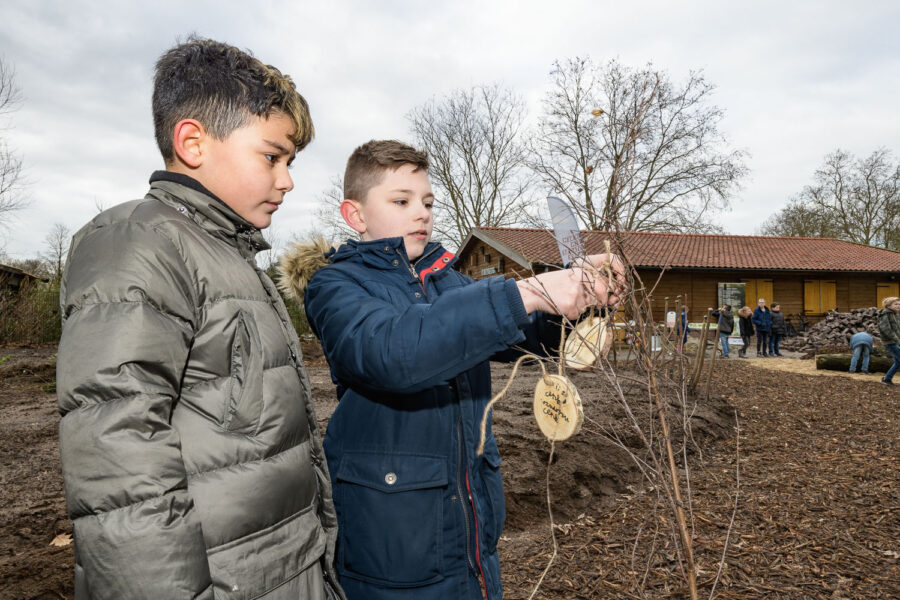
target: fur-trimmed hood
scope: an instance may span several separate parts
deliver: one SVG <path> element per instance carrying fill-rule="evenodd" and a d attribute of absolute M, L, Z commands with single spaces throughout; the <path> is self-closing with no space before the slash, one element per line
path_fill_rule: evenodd
<path fill-rule="evenodd" d="M 281 258 L 277 268 L 278 276 L 278 287 L 288 296 L 302 304 L 304 299 L 304 293 L 312 276 L 320 269 L 329 264 L 329 256 L 333 255 L 335 249 L 321 237 L 317 237 L 312 240 L 293 244 Z"/>

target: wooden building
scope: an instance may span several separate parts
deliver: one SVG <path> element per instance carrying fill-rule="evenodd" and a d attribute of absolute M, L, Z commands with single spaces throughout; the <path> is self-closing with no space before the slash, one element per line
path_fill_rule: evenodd
<path fill-rule="evenodd" d="M 667 296 L 671 307 L 679 295 L 685 299 L 692 319 L 697 319 L 710 307 L 717 308 L 724 300 L 731 304 L 743 303 L 753 308 L 759 298 L 780 303 L 785 314 L 802 314 L 812 321 L 820 320 L 827 311 L 881 306 L 881 298 L 900 295 L 900 253 L 828 238 L 807 238 L 631 232 L 615 234 L 599 231 L 582 231 L 587 253 L 603 253 L 607 238 L 611 241 L 613 249 L 633 265 L 647 289 L 654 287 L 651 298 L 655 307 L 661 310 Z M 550 231 L 541 229 L 497 228 L 482 227 L 472 231 L 461 247 L 456 269 L 476 279 L 497 275 L 518 277 L 560 266 L 561 259 L 556 242 Z"/>
<path fill-rule="evenodd" d="M 7 265 L 0 264 L 0 293 L 4 292 L 16 294 L 22 287 L 30 282 L 44 281 L 48 281 L 47 279 Z"/>

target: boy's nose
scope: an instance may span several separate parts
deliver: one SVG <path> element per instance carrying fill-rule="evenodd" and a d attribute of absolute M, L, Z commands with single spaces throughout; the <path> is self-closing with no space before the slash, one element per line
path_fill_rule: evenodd
<path fill-rule="evenodd" d="M 286 193 L 292 190 L 294 186 L 292 178 L 288 169 L 284 167 L 279 174 L 278 178 L 276 181 L 276 189 L 280 190 Z"/>

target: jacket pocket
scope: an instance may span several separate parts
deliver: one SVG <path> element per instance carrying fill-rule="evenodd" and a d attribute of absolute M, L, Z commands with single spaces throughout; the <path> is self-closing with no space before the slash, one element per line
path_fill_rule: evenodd
<path fill-rule="evenodd" d="M 412 587 L 436 582 L 442 579 L 442 562 L 443 500 L 448 483 L 446 458 L 439 456 L 405 455 L 349 452 L 343 455 L 336 474 L 335 499 L 339 513 L 338 567 L 342 575 L 391 587 Z"/>
<path fill-rule="evenodd" d="M 501 459 L 495 442 L 486 444 L 483 455 L 484 459 L 481 476 L 486 489 L 487 500 L 490 507 L 489 519 L 484 519 L 483 527 L 486 545 L 491 551 L 495 550 L 505 523 L 506 511 L 502 479 L 500 469 Z"/>
<path fill-rule="evenodd" d="M 222 426 L 229 431 L 250 434 L 255 432 L 261 414 L 263 401 L 263 361 L 264 353 L 255 321 L 247 311 L 239 310 L 231 347 L 231 367 L 222 422 Z"/>

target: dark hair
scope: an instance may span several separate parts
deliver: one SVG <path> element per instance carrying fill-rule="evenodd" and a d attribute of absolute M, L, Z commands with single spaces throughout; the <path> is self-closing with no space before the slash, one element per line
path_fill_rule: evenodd
<path fill-rule="evenodd" d="M 306 100 L 297 91 L 291 79 L 272 66 L 264 64 L 247 52 L 217 41 L 190 37 L 187 41 L 172 48 L 163 54 L 156 63 L 152 108 L 156 140 L 165 162 L 169 163 L 175 159 L 173 140 L 175 124 L 184 119 L 197 119 L 214 139 L 224 139 L 235 130 L 249 124 L 252 117 L 268 117 L 274 113 L 284 114 L 293 122 L 295 131 L 290 138 L 299 152 L 313 139 L 314 129 Z"/>
<path fill-rule="evenodd" d="M 731 311 L 732 307 L 732 306 L 728 304 L 724 304 L 723 307 L 726 311 Z"/>
<path fill-rule="evenodd" d="M 780 307 L 780 304 L 776 302 L 773 302 L 770 306 L 771 308 Z"/>
<path fill-rule="evenodd" d="M 355 149 L 347 161 L 344 177 L 344 198 L 364 201 L 369 190 L 380 183 L 385 171 L 396 169 L 405 164 L 412 164 L 416 170 L 420 169 L 427 171 L 429 166 L 427 154 L 397 140 L 371 140 Z"/>

